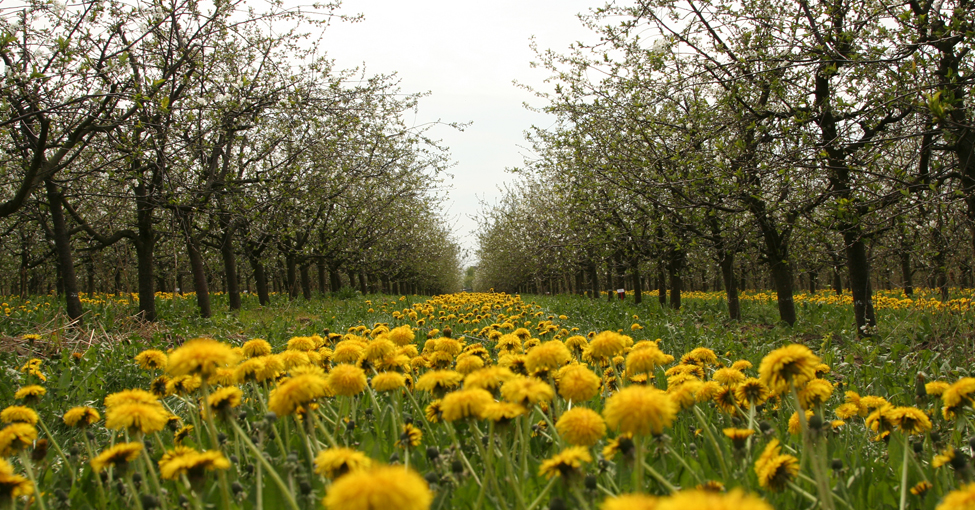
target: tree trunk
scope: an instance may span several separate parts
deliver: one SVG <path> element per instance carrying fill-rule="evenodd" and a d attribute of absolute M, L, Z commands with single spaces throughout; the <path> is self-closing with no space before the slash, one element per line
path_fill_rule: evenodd
<path fill-rule="evenodd" d="M 851 238 L 857 233 L 848 232 L 844 234 L 846 246 L 850 282 L 857 328 L 860 336 L 871 336 L 876 323 L 872 299 L 872 291 L 870 283 L 870 274 L 869 261 L 867 256 L 865 243 L 858 235 L 856 239 Z"/>
<path fill-rule="evenodd" d="M 208 281 L 207 281 L 204 261 L 197 241 L 192 232 L 192 223 L 190 215 L 179 213 L 179 217 L 187 247 L 198 305 L 201 318 L 208 318 L 212 316 Z"/>
<path fill-rule="evenodd" d="M 730 250 L 723 250 L 719 252 L 720 259 L 719 264 L 721 271 L 723 284 L 725 288 L 728 304 L 729 318 L 734 321 L 741 321 L 741 314 L 737 283 L 734 272 L 734 265 L 735 253 Z"/>
<path fill-rule="evenodd" d="M 642 286 L 643 288 L 642 276 L 640 272 L 640 265 L 638 257 L 633 257 L 631 262 L 632 274 L 634 289 L 634 304 L 642 304 Z"/>
<path fill-rule="evenodd" d="M 254 276 L 256 289 L 259 297 L 259 302 L 261 306 L 266 306 L 270 304 L 268 283 L 265 269 L 262 262 L 256 255 L 249 253 L 248 258 Z"/>
<path fill-rule="evenodd" d="M 226 284 L 230 310 L 237 310 L 241 309 L 242 305 L 239 282 L 236 265 L 236 255 L 233 244 L 234 234 L 234 227 L 231 225 L 226 228 L 221 246 L 221 254 L 224 266 Z"/>
<path fill-rule="evenodd" d="M 330 268 L 329 273 L 329 283 L 331 292 L 338 292 L 342 286 L 341 282 L 341 278 L 340 274 L 337 269 Z"/>
<path fill-rule="evenodd" d="M 309 264 L 302 264 L 300 267 L 300 273 L 302 293 L 305 300 L 311 300 L 311 281 L 309 271 Z"/>
<path fill-rule="evenodd" d="M 323 258 L 319 257 L 316 261 L 316 266 L 318 289 L 319 292 L 324 295 L 326 292 L 326 266 L 325 262 Z"/>
<path fill-rule="evenodd" d="M 679 249 L 675 249 L 672 253 L 669 265 L 668 265 L 670 285 L 670 309 L 679 310 L 681 306 L 681 295 L 683 287 L 682 272 L 686 263 L 685 255 L 683 251 Z"/>
<path fill-rule="evenodd" d="M 792 266 L 787 260 L 782 260 L 776 256 L 775 260 L 770 260 L 770 270 L 773 282 L 777 295 L 777 302 L 781 321 L 793 326 L 796 321 L 796 317 L 795 306 L 793 297 L 794 289 L 794 280 Z"/>
<path fill-rule="evenodd" d="M 666 278 L 665 265 L 663 261 L 659 261 L 658 264 L 657 277 L 658 297 L 658 301 L 661 307 L 665 307 L 667 304 L 667 282 Z"/>
<path fill-rule="evenodd" d="M 80 325 L 82 319 L 83 311 L 80 300 L 70 243 L 70 237 L 63 211 L 61 194 L 53 180 L 47 179 L 45 183 L 50 210 L 54 235 L 55 249 L 57 253 L 58 265 L 63 286 L 67 312 L 70 319 Z"/>
<path fill-rule="evenodd" d="M 903 283 L 903 291 L 905 295 L 909 297 L 913 295 L 913 271 L 911 267 L 911 257 L 909 251 L 902 249 L 899 254 Z"/>

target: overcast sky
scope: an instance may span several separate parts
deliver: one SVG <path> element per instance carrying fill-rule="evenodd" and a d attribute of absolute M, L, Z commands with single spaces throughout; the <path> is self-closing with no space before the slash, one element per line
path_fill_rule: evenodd
<path fill-rule="evenodd" d="M 540 86 L 548 74 L 542 69 L 531 69 L 529 64 L 536 57 L 530 48 L 530 38 L 535 35 L 539 48 L 565 53 L 572 41 L 593 39 L 591 33 L 582 26 L 576 14 L 602 4 L 601 0 L 496 0 L 488 2 L 470 2 L 453 0 L 345 0 L 340 13 L 363 14 L 366 20 L 358 23 L 335 23 L 327 29 L 323 40 L 329 54 L 342 69 L 365 65 L 370 74 L 398 72 L 404 92 L 432 92 L 420 104 L 417 123 L 435 121 L 472 123 L 463 133 L 440 126 L 431 133 L 448 147 L 456 164 L 451 171 L 448 217 L 463 248 L 471 252 L 466 262 L 473 263 L 476 222 L 471 218 L 479 209 L 479 199 L 492 203 L 500 196 L 499 187 L 512 177 L 504 168 L 522 166 L 525 143 L 523 133 L 533 125 L 548 127 L 553 119 L 526 110 L 522 105 L 526 101 L 536 106 L 543 104 L 528 92 L 513 85 L 513 81 Z"/>

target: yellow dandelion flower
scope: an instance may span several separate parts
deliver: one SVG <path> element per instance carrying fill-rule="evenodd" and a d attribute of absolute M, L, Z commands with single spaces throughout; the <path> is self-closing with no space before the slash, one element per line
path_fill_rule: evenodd
<path fill-rule="evenodd" d="M 757 378 L 747 378 L 735 388 L 735 396 L 739 404 L 746 408 L 750 406 L 757 406 L 766 402 L 770 395 L 770 391 L 768 387 Z"/>
<path fill-rule="evenodd" d="M 72 427 L 84 428 L 93 424 L 101 420 L 101 417 L 97 410 L 91 407 L 85 406 L 79 406 L 71 409 L 64 414 L 62 419 L 67 426 Z"/>
<path fill-rule="evenodd" d="M 310 337 L 301 336 L 297 336 L 289 339 L 287 343 L 287 350 L 304 352 L 311 351 L 317 348 L 315 340 Z"/>
<path fill-rule="evenodd" d="M 925 384 L 925 390 L 927 395 L 932 396 L 939 397 L 943 395 L 946 390 L 950 387 L 950 384 L 944 381 L 933 381 Z"/>
<path fill-rule="evenodd" d="M 717 357 L 713 350 L 705 347 L 698 347 L 681 357 L 681 364 L 691 364 L 701 366 L 710 365 L 714 365 L 718 362 Z"/>
<path fill-rule="evenodd" d="M 634 451 L 635 445 L 632 434 L 625 433 L 609 441 L 606 446 L 602 449 L 602 456 L 606 459 L 612 459 L 617 453 L 621 453 L 626 457 L 630 456 Z"/>
<path fill-rule="evenodd" d="M 725 436 L 732 440 L 735 449 L 744 449 L 747 439 L 756 432 L 752 429 L 724 428 L 723 432 Z"/>
<path fill-rule="evenodd" d="M 519 403 L 503 402 L 492 402 L 485 404 L 482 410 L 482 417 L 501 425 L 506 424 L 517 417 L 527 413 L 527 409 Z"/>
<path fill-rule="evenodd" d="M 906 434 L 912 435 L 921 434 L 932 429 L 932 423 L 926 414 L 922 411 L 914 407 L 895 407 L 890 413 L 890 418 L 894 425 Z"/>
<path fill-rule="evenodd" d="M 168 362 L 167 355 L 162 351 L 153 349 L 149 349 L 141 352 L 134 358 L 139 367 L 147 371 L 164 370 L 167 368 Z"/>
<path fill-rule="evenodd" d="M 948 493 L 941 502 L 934 510 L 970 510 L 975 507 L 975 483 L 970 483 Z"/>
<path fill-rule="evenodd" d="M 461 373 L 451 370 L 434 370 L 426 373 L 419 377 L 416 383 L 416 388 L 420 390 L 429 392 L 435 395 L 439 395 L 446 391 L 450 390 L 459 386 L 464 377 Z"/>
<path fill-rule="evenodd" d="M 865 425 L 876 433 L 890 432 L 895 426 L 893 410 L 895 409 L 893 405 L 888 404 L 879 408 L 878 408 L 867 417 L 865 421 Z"/>
<path fill-rule="evenodd" d="M 857 399 L 851 399 L 847 401 L 855 402 L 863 408 L 860 415 L 866 416 L 869 410 L 877 409 L 889 405 L 888 401 L 883 397 L 875 396 L 864 396 Z M 847 392 L 848 397 L 853 392 Z"/>
<path fill-rule="evenodd" d="M 175 448 L 166 452 L 159 461 L 160 477 L 169 480 L 178 480 L 183 473 L 192 480 L 202 478 L 206 471 L 229 469 L 231 465 L 229 460 L 218 450 L 199 451 L 185 446 L 176 446 Z"/>
<path fill-rule="evenodd" d="M 33 425 L 25 423 L 13 423 L 0 430 L 0 457 L 7 457 L 14 456 L 23 449 L 32 445 L 37 436 L 37 431 Z"/>
<path fill-rule="evenodd" d="M 794 412 L 790 417 L 788 423 L 788 430 L 790 434 L 796 435 L 800 435 L 802 432 L 801 428 L 801 424 L 798 412 Z M 808 421 L 815 413 L 811 410 L 806 410 L 804 411 L 807 423 Z"/>
<path fill-rule="evenodd" d="M 930 482 L 926 481 L 922 481 L 911 487 L 910 491 L 913 495 L 922 496 L 928 492 L 933 486 Z"/>
<path fill-rule="evenodd" d="M 142 442 L 130 442 L 126 443 L 120 443 L 105 450 L 90 461 L 92 468 L 97 472 L 101 472 L 107 467 L 112 466 L 121 467 L 136 459 L 142 451 L 144 446 Z"/>
<path fill-rule="evenodd" d="M 29 479 L 23 476 L 15 474 L 13 467 L 4 459 L 0 457 L 0 502 L 4 499 L 8 500 L 31 495 L 34 491 L 34 485 Z"/>
<path fill-rule="evenodd" d="M 398 448 L 404 448 L 417 447 L 421 444 L 423 435 L 422 430 L 410 423 L 402 425 L 400 439 L 393 445 Z"/>
<path fill-rule="evenodd" d="M 823 379 L 811 379 L 797 392 L 800 405 L 803 409 L 807 409 L 816 407 L 826 402 L 832 394 L 833 390 L 833 386 L 830 382 Z"/>
<path fill-rule="evenodd" d="M 31 425 L 36 425 L 39 418 L 38 414 L 34 410 L 24 406 L 9 406 L 0 413 L 0 422 L 8 424 L 13 423 L 25 423 Z"/>
<path fill-rule="evenodd" d="M 442 419 L 450 422 L 467 418 L 473 418 L 477 419 L 481 418 L 484 406 L 489 403 L 493 402 L 493 398 L 489 392 L 485 390 L 477 388 L 475 388 L 457 390 L 447 394 L 440 403 Z"/>
<path fill-rule="evenodd" d="M 166 390 L 167 394 L 177 394 L 183 396 L 190 395 L 202 386 L 202 377 L 195 375 L 181 375 L 173 377 L 167 381 Z"/>
<path fill-rule="evenodd" d="M 225 419 L 232 408 L 238 407 L 241 404 L 243 393 L 241 389 L 235 386 L 229 386 L 218 389 L 210 394 L 207 400 L 208 407 L 213 411 L 218 418 Z"/>
<path fill-rule="evenodd" d="M 731 366 L 731 368 L 742 371 L 753 368 L 753 364 L 747 360 L 736 360 Z"/>
<path fill-rule="evenodd" d="M 528 407 L 537 403 L 550 401 L 554 396 L 554 391 L 548 383 L 532 377 L 519 376 L 506 381 L 501 387 L 501 393 L 505 400 L 515 403 L 521 404 Z"/>
<path fill-rule="evenodd" d="M 630 386 L 619 391 L 608 398 L 603 411 L 603 415 L 610 428 L 637 435 L 659 434 L 672 423 L 677 412 L 677 406 L 664 392 L 656 388 L 640 386 Z"/>
<path fill-rule="evenodd" d="M 722 386 L 717 381 L 708 381 L 699 386 L 695 394 L 696 402 L 706 402 L 711 401 L 718 392 L 722 390 Z"/>
<path fill-rule="evenodd" d="M 575 407 L 562 414 L 555 425 L 561 437 L 571 444 L 581 446 L 592 446 L 606 434 L 606 426 L 602 417 L 596 412 L 590 409 L 582 407 Z"/>
<path fill-rule="evenodd" d="M 625 338 L 617 332 L 607 330 L 596 334 L 589 343 L 588 351 L 593 358 L 597 360 L 604 360 L 612 358 L 621 353 L 626 346 Z"/>
<path fill-rule="evenodd" d="M 315 472 L 320 475 L 333 480 L 338 478 L 347 473 L 371 467 L 373 461 L 362 452 L 352 449 L 344 447 L 336 447 L 321 451 L 316 457 L 315 462 Z"/>
<path fill-rule="evenodd" d="M 735 387 L 744 382 L 746 379 L 745 375 L 739 370 L 732 368 L 723 368 L 716 370 L 712 376 L 712 379 L 726 386 Z"/>
<path fill-rule="evenodd" d="M 799 469 L 799 460 L 791 455 L 779 453 L 778 440 L 773 440 L 766 447 L 763 453 L 755 463 L 755 471 L 758 477 L 760 486 L 773 491 L 780 491 L 785 488 L 786 484 L 797 476 Z"/>
<path fill-rule="evenodd" d="M 701 490 L 687 490 L 681 491 L 660 500 L 656 510 L 681 510 L 696 509 L 719 510 L 773 510 L 772 506 L 760 497 L 748 494 L 737 488 L 725 493 Z"/>
<path fill-rule="evenodd" d="M 465 388 L 479 388 L 489 390 L 493 390 L 499 388 L 506 381 L 516 376 L 509 368 L 497 366 L 492 367 L 482 368 L 469 373 L 464 377 L 463 384 Z"/>
<path fill-rule="evenodd" d="M 601 510 L 655 510 L 659 500 L 653 496 L 642 494 L 623 494 L 608 498 L 602 502 L 599 508 Z"/>
<path fill-rule="evenodd" d="M 965 377 L 948 387 L 941 396 L 945 408 L 956 408 L 966 404 L 971 405 L 975 396 L 975 378 L 971 377 Z"/>
<path fill-rule="evenodd" d="M 331 372 L 328 374 L 327 385 L 335 395 L 344 396 L 354 396 L 364 391 L 367 384 L 367 379 L 365 373 L 361 368 L 351 365 L 340 365 L 333 368 Z"/>
<path fill-rule="evenodd" d="M 196 338 L 188 341 L 169 355 L 167 369 L 168 373 L 175 376 L 184 375 L 198 375 L 203 378 L 207 378 L 214 374 L 217 368 L 224 367 L 235 364 L 237 360 L 237 355 L 229 345 L 212 339 L 204 338 Z"/>
<path fill-rule="evenodd" d="M 328 489 L 323 504 L 330 510 L 365 510 L 369 509 L 398 510 L 428 510 L 432 502 L 433 496 L 425 480 L 413 470 L 399 466 L 379 466 L 371 468 L 353 471 L 337 479 Z"/>
<path fill-rule="evenodd" d="M 552 340 L 541 344 L 530 351 L 527 355 L 525 362 L 525 366 L 530 375 L 540 371 L 545 370 L 549 371 L 558 369 L 569 361 L 572 357 L 571 353 L 564 343 L 558 340 Z"/>
<path fill-rule="evenodd" d="M 956 450 L 950 446 L 945 449 L 939 454 L 934 456 L 931 463 L 932 467 L 937 468 L 941 467 L 946 464 L 952 464 L 954 460 L 956 455 Z"/>
<path fill-rule="evenodd" d="M 397 372 L 383 372 L 373 377 L 371 381 L 371 385 L 374 390 L 380 392 L 392 391 L 404 387 L 406 382 L 406 376 Z"/>
<path fill-rule="evenodd" d="M 436 399 L 426 406 L 424 410 L 425 416 L 428 422 L 435 423 L 440 423 L 442 416 L 441 401 L 440 399 Z"/>
<path fill-rule="evenodd" d="M 844 403 L 837 407 L 835 410 L 837 417 L 843 420 L 847 420 L 855 416 L 859 416 L 859 409 L 857 405 L 852 403 Z"/>
<path fill-rule="evenodd" d="M 281 417 L 293 414 L 299 406 L 305 406 L 314 400 L 330 395 L 330 385 L 323 376 L 313 374 L 303 374 L 291 378 L 278 385 L 269 395 L 268 404 L 269 409 Z M 365 386 L 365 377 L 363 373 L 361 386 Z"/>
<path fill-rule="evenodd" d="M 625 365 L 627 373 L 639 374 L 642 373 L 652 373 L 656 367 L 664 364 L 665 356 L 654 344 L 651 347 L 635 349 L 626 356 Z"/>
<path fill-rule="evenodd" d="M 696 396 L 705 384 L 699 381 L 690 381 L 675 387 L 667 389 L 667 393 L 671 399 L 677 406 L 679 410 L 691 407 L 697 401 Z"/>
<path fill-rule="evenodd" d="M 591 462 L 592 458 L 587 448 L 582 446 L 574 446 L 565 449 L 561 452 L 550 458 L 542 462 L 539 469 L 539 474 L 547 479 L 557 476 L 567 477 L 579 471 L 583 463 Z"/>
<path fill-rule="evenodd" d="M 105 421 L 105 427 L 114 430 L 127 429 L 131 432 L 139 432 L 148 434 L 162 430 L 169 420 L 169 414 L 162 405 L 158 403 L 129 402 L 115 405 L 106 410 Z"/>
<path fill-rule="evenodd" d="M 244 343 L 242 348 L 245 356 L 249 358 L 253 358 L 270 355 L 272 352 L 272 347 L 265 339 L 253 339 Z"/>
<path fill-rule="evenodd" d="M 471 373 L 484 367 L 484 360 L 478 356 L 465 353 L 457 358 L 455 368 L 457 372 L 466 375 Z"/>
<path fill-rule="evenodd" d="M 40 398 L 44 396 L 47 391 L 44 387 L 37 385 L 29 385 L 18 389 L 15 393 L 14 398 L 18 400 L 24 400 L 29 403 L 34 403 L 39 402 Z"/>
<path fill-rule="evenodd" d="M 585 366 L 586 365 L 570 365 L 560 370 L 558 380 L 558 390 L 560 395 L 567 400 L 576 403 L 588 401 L 599 394 L 601 381 L 599 377 Z"/>
<path fill-rule="evenodd" d="M 809 348 L 799 344 L 794 344 L 774 350 L 764 357 L 759 367 L 760 380 L 767 385 L 774 396 L 789 391 L 790 385 L 800 387 L 811 379 L 815 378 L 815 368 L 822 361 Z"/>

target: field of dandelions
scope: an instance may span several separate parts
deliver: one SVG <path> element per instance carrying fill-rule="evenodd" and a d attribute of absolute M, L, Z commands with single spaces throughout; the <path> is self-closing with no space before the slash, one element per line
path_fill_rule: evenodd
<path fill-rule="evenodd" d="M 430 508 L 595 509 L 975 509 L 972 457 L 975 341 L 971 291 L 956 291 L 956 299 L 945 303 L 923 293 L 912 299 L 878 293 L 879 329 L 869 338 L 858 340 L 844 296 L 798 295 L 800 324 L 792 328 L 774 325 L 774 300 L 759 292 L 743 296 L 744 322 L 729 322 L 719 294 L 691 294 L 680 312 L 661 308 L 653 297 L 644 302 L 473 293 L 438 296 L 363 296 L 256 305 L 206 320 L 195 318 L 189 296 L 159 295 L 162 321 L 147 326 L 127 317 L 134 296 L 85 296 L 89 313 L 82 328 L 67 327 L 53 297 L 3 298 L 0 332 L 0 508 L 193 509 L 249 509 L 418 510 Z"/>

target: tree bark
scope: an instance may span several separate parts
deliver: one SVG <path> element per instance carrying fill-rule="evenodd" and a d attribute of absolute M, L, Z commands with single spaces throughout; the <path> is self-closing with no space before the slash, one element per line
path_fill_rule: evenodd
<path fill-rule="evenodd" d="M 242 305 L 239 282 L 236 266 L 236 255 L 233 244 L 234 234 L 234 226 L 228 225 L 224 234 L 221 246 L 221 254 L 224 266 L 226 284 L 230 310 L 237 310 L 241 309 Z"/>
<path fill-rule="evenodd" d="M 302 293 L 303 297 L 306 301 L 311 299 L 311 281 L 309 271 L 309 264 L 302 264 L 300 267 L 300 273 Z"/>
<path fill-rule="evenodd" d="M 671 254 L 670 261 L 668 265 L 670 285 L 670 309 L 679 310 L 681 306 L 681 296 L 683 285 L 682 273 L 686 262 L 685 253 L 680 249 L 674 249 Z"/>
<path fill-rule="evenodd" d="M 55 247 L 57 254 L 58 265 L 63 286 L 67 312 L 70 319 L 80 325 L 82 320 L 83 311 L 80 300 L 70 243 L 70 237 L 63 211 L 61 194 L 55 182 L 51 179 L 46 179 L 45 184 L 53 227 Z"/>
<path fill-rule="evenodd" d="M 179 218 L 182 228 L 188 252 L 200 316 L 203 318 L 208 318 L 212 316 L 209 290 L 209 285 L 206 276 L 205 266 L 199 245 L 192 231 L 192 220 L 189 213 L 178 212 Z"/>
<path fill-rule="evenodd" d="M 634 288 L 634 304 L 642 304 L 642 286 L 643 288 L 642 276 L 640 272 L 640 266 L 639 259 L 634 256 L 631 262 L 632 275 Z"/>
<path fill-rule="evenodd" d="M 726 291 L 726 295 L 728 304 L 729 318 L 734 321 L 741 321 L 741 314 L 737 283 L 734 272 L 734 265 L 735 253 L 730 250 L 720 250 L 719 255 L 720 259 L 719 264 L 722 275 L 722 281 Z"/>

